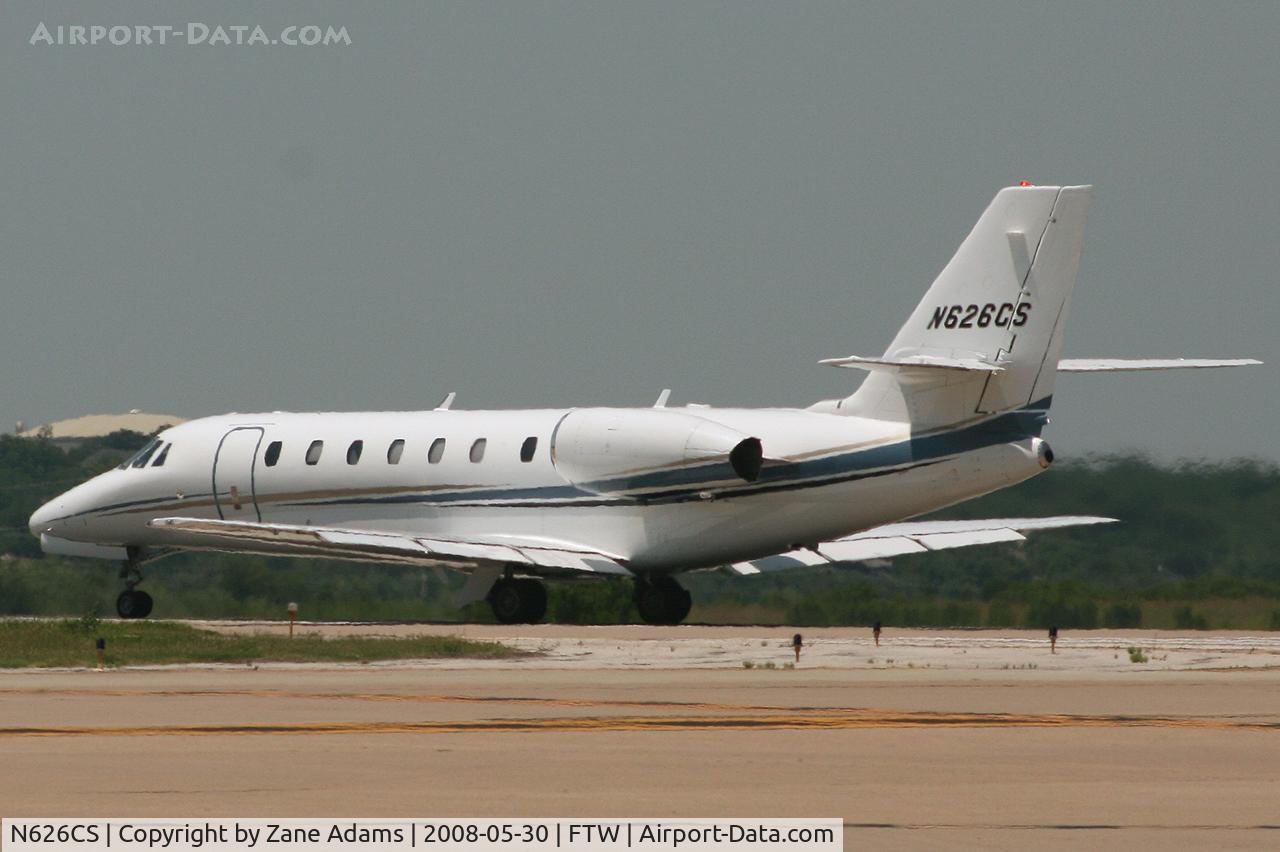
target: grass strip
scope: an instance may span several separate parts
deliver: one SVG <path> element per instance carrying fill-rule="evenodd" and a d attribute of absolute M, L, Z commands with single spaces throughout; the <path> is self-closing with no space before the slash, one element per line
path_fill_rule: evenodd
<path fill-rule="evenodd" d="M 17 620 L 0 620 L 0 668 L 53 667 L 93 667 L 97 665 L 95 643 L 100 638 L 106 641 L 105 659 L 108 667 L 153 664 L 281 662 L 358 662 L 403 659 L 469 658 L 494 659 L 524 656 L 528 653 L 495 642 L 475 641 L 453 636 L 371 637 L 324 637 L 315 633 L 301 633 L 293 638 L 262 634 L 224 634 L 172 622 L 124 622 L 91 620 Z"/>

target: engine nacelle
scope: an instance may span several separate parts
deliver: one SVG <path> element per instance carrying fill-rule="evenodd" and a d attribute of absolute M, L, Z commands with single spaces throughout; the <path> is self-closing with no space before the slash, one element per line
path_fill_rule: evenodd
<path fill-rule="evenodd" d="M 551 458 L 558 473 L 576 486 L 597 493 L 614 493 L 641 489 L 658 491 L 696 485 L 710 489 L 758 479 L 764 457 L 760 440 L 696 415 L 664 409 L 643 410 L 595 408 L 573 410 L 561 419 L 551 438 Z"/>

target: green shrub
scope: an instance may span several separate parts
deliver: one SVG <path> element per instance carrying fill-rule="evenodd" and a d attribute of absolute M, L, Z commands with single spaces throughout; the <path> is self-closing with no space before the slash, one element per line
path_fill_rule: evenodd
<path fill-rule="evenodd" d="M 1207 619 L 1202 615 L 1195 612 L 1189 604 L 1178 608 L 1174 613 L 1174 620 L 1176 629 L 1207 630 L 1208 628 Z"/>
<path fill-rule="evenodd" d="M 1142 626 L 1142 609 L 1140 604 L 1136 602 L 1125 603 L 1117 602 L 1110 605 L 1107 609 L 1103 619 L 1103 626 L 1110 628 L 1136 628 Z"/>

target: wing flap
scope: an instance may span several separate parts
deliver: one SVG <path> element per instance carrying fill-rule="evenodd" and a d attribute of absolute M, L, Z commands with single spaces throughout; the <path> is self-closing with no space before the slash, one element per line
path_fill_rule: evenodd
<path fill-rule="evenodd" d="M 508 546 L 422 538 L 416 538 L 416 542 L 424 546 L 433 555 L 445 558 L 479 562 L 524 563 L 528 562 L 518 550 Z"/>
<path fill-rule="evenodd" d="M 317 531 L 316 536 L 321 541 L 338 547 L 359 549 L 368 548 L 375 548 L 407 553 L 420 553 L 424 556 L 429 552 L 416 542 L 404 537 L 334 529 Z"/>
<path fill-rule="evenodd" d="M 887 536 L 882 538 L 872 538 L 856 540 L 842 540 L 820 543 L 816 550 L 832 562 L 861 561 L 920 552 L 924 552 L 929 548 L 906 536 Z"/>
<path fill-rule="evenodd" d="M 745 575 L 764 573 L 769 573 L 796 568 L 827 564 L 828 560 L 814 551 L 803 549 L 798 549 L 786 553 L 733 564 L 729 567 L 737 573 Z"/>

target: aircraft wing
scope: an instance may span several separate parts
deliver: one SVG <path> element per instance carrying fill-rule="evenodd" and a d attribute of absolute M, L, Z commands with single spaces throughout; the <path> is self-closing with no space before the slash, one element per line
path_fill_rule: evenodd
<path fill-rule="evenodd" d="M 509 537 L 491 541 L 445 539 L 351 529 L 239 521 L 174 517 L 149 520 L 148 526 L 172 533 L 174 547 L 181 549 L 214 550 L 232 548 L 271 555 L 300 556 L 430 565 L 468 571 L 496 566 L 523 565 L 532 574 L 591 574 L 633 576 L 618 557 L 571 543 Z"/>
<path fill-rule="evenodd" d="M 776 555 L 734 564 L 728 567 L 738 574 L 749 575 L 801 567 L 843 562 L 853 562 L 974 545 L 1025 540 L 1025 532 L 1082 525 L 1113 523 L 1116 519 L 1091 516 L 1055 516 L 1057 517 L 942 521 L 913 521 L 886 525 L 845 537 Z"/>

